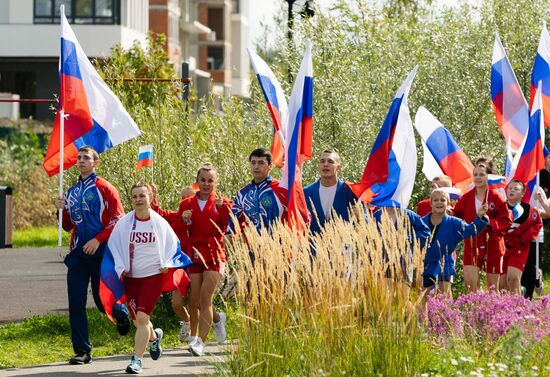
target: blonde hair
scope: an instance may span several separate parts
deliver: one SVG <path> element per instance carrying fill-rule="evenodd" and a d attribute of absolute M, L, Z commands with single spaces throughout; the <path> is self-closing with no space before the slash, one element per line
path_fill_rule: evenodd
<path fill-rule="evenodd" d="M 438 188 L 432 191 L 430 195 L 430 201 L 435 197 L 433 196 L 439 195 L 443 196 L 446 200 L 448 202 L 450 202 L 450 197 L 448 192 L 442 189 Z"/>

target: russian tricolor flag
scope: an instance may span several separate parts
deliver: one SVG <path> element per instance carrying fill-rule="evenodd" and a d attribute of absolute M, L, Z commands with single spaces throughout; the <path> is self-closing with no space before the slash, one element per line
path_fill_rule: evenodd
<path fill-rule="evenodd" d="M 351 185 L 354 192 L 362 200 L 381 207 L 394 206 L 403 208 L 407 207 L 411 196 L 415 180 L 417 159 L 413 128 L 408 106 L 407 99 L 410 88 L 418 67 L 415 67 L 398 90 L 394 98 L 389 111 L 374 144 L 362 176 L 361 182 Z"/>
<path fill-rule="evenodd" d="M 531 109 L 532 110 L 535 97 L 535 93 L 539 82 L 542 82 L 542 91 L 541 95 L 542 101 L 542 105 L 541 109 L 543 110 L 544 118 L 544 125 L 550 128 L 550 36 L 546 27 L 547 26 L 543 26 L 540 38 L 532 74 L 530 95 Z"/>
<path fill-rule="evenodd" d="M 138 157 L 138 161 L 136 167 L 136 172 L 141 169 L 141 168 L 146 166 L 151 167 L 153 166 L 153 145 L 147 145 L 145 146 L 140 146 L 139 148 Z"/>
<path fill-rule="evenodd" d="M 302 178 L 301 170 L 303 162 L 312 159 L 312 132 L 313 110 L 313 74 L 311 48 L 310 42 L 308 40 L 298 75 L 297 75 L 289 103 L 289 119 L 287 131 L 285 138 L 285 160 L 281 180 L 281 187 L 288 189 L 288 214 L 290 226 L 302 229 L 305 222 L 309 217 L 301 182 Z"/>
<path fill-rule="evenodd" d="M 64 111 L 63 140 L 63 170 L 67 169 L 76 163 L 79 148 L 85 145 L 93 146 L 99 153 L 141 134 L 138 127 L 126 111 L 120 101 L 104 82 L 86 56 L 80 45 L 62 10 L 61 12 L 61 50 L 59 68 L 60 89 L 59 98 L 59 110 L 56 116 L 54 127 L 43 165 L 49 176 L 53 176 L 59 172 L 60 162 L 60 123 L 61 111 Z"/>
<path fill-rule="evenodd" d="M 489 188 L 494 189 L 502 188 L 506 187 L 507 182 L 506 181 L 506 177 L 504 176 L 492 174 L 488 174 L 488 184 Z"/>
<path fill-rule="evenodd" d="M 529 203 L 535 188 L 537 173 L 545 167 L 544 142 L 544 122 L 543 103 L 542 99 L 543 95 L 543 91 L 541 82 L 539 82 L 537 91 L 535 93 L 531 114 L 529 128 L 526 136 L 517 155 L 515 156 L 512 167 L 511 176 L 515 179 L 522 181 L 526 186 L 526 192 L 522 201 Z"/>
<path fill-rule="evenodd" d="M 491 96 L 496 119 L 499 127 L 506 140 L 510 139 L 512 148 L 515 152 L 519 149 L 528 129 L 529 119 L 529 108 L 505 51 L 502 45 L 498 35 L 495 35 L 495 41 L 492 60 L 491 77 Z"/>
<path fill-rule="evenodd" d="M 279 82 L 272 71 L 263 59 L 249 49 L 247 49 L 253 67 L 256 73 L 257 78 L 267 103 L 267 106 L 272 118 L 274 127 L 274 134 L 271 149 L 274 164 L 279 167 L 283 167 L 284 155 L 285 136 L 288 122 L 288 109 L 286 97 L 282 88 Z"/>
<path fill-rule="evenodd" d="M 421 138 L 424 149 L 424 161 L 422 170 L 428 179 L 431 181 L 437 176 L 444 174 L 451 178 L 453 185 L 460 187 L 464 192 L 472 181 L 471 177 L 474 166 L 464 152 L 458 145 L 450 133 L 425 107 L 421 106 L 416 113 L 414 125 Z"/>

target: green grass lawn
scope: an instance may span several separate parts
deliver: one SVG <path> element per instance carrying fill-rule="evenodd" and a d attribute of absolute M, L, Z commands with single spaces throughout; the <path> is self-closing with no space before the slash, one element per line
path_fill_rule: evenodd
<path fill-rule="evenodd" d="M 31 228 L 20 230 L 14 230 L 13 239 L 13 248 L 32 247 L 45 247 L 52 248 L 57 247 L 58 237 L 58 227 L 37 227 L 35 228 Z M 63 247 L 68 247 L 70 240 L 70 233 L 63 231 Z"/>

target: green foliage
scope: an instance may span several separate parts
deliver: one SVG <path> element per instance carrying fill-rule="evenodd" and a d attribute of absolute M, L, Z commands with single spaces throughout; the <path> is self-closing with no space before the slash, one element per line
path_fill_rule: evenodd
<path fill-rule="evenodd" d="M 51 225 L 55 223 L 55 210 L 52 199 L 56 196 L 56 179 L 48 177 L 42 167 L 42 162 L 44 150 L 39 136 L 33 132 L 21 132 L 17 128 L 4 140 L 0 140 L 0 185 L 6 185 L 13 188 L 14 206 L 14 225 L 15 229 Z"/>
<path fill-rule="evenodd" d="M 472 159 L 481 154 L 488 154 L 495 157 L 497 169 L 502 167 L 505 145 L 495 121 L 490 96 L 490 79 L 491 59 L 495 32 L 499 32 L 521 86 L 528 99 L 531 73 L 542 22 L 547 19 L 550 2 L 546 0 L 526 1 L 500 0 L 481 2 L 480 6 L 464 3 L 461 7 L 449 8 L 436 7 L 429 1 L 386 1 L 384 8 L 363 0 L 352 2 L 340 0 L 333 5 L 332 13 L 317 12 L 314 18 L 303 20 L 295 19 L 295 44 L 289 46 L 283 43 L 277 45 L 274 51 L 262 52 L 273 57 L 274 70 L 288 94 L 290 91 L 285 79 L 288 63 L 294 75 L 298 68 L 304 40 L 309 39 L 313 42 L 314 86 L 314 142 L 315 156 L 328 146 L 341 151 L 344 163 L 343 176 L 352 181 L 358 180 L 395 92 L 410 70 L 416 65 L 420 67 L 411 90 L 409 105 L 413 119 L 418 107 L 422 105 L 432 112 L 451 132 L 459 144 Z M 422 198 L 425 179 L 420 170 L 422 161 L 420 157 L 414 199 Z M 304 169 L 305 182 L 311 182 L 316 176 L 316 164 L 307 164 Z M 261 93 L 254 89 L 253 102 L 262 102 Z"/>
<path fill-rule="evenodd" d="M 21 229 L 15 229 L 13 235 L 13 248 L 32 247 L 45 247 L 52 248 L 57 247 L 58 235 L 58 228 L 51 226 L 46 226 L 42 227 L 36 227 Z M 70 237 L 70 233 L 63 231 L 63 246 L 66 247 L 69 245 Z M 51 222 L 54 222 L 53 215 Z"/>

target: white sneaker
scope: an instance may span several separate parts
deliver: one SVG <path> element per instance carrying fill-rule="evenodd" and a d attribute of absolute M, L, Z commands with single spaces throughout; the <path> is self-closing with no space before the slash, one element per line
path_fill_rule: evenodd
<path fill-rule="evenodd" d="M 197 337 L 197 341 L 192 344 L 190 344 L 189 349 L 191 353 L 195 356 L 204 356 L 204 349 L 205 345 L 201 338 L 199 337 Z"/>
<path fill-rule="evenodd" d="M 187 348 L 190 352 L 191 350 L 191 346 L 196 342 L 199 337 L 197 336 L 191 336 L 191 334 L 188 338 L 188 344 Z"/>
<path fill-rule="evenodd" d="M 190 322 L 188 321 L 180 321 L 181 326 L 179 336 L 179 340 L 183 342 L 184 341 L 188 340 L 190 337 Z"/>
<path fill-rule="evenodd" d="M 225 327 L 226 319 L 226 314 L 223 312 L 218 312 L 219 318 L 220 318 L 218 322 L 214 322 L 213 325 L 216 341 L 220 344 L 224 342 L 226 338 L 226 331 Z"/>

